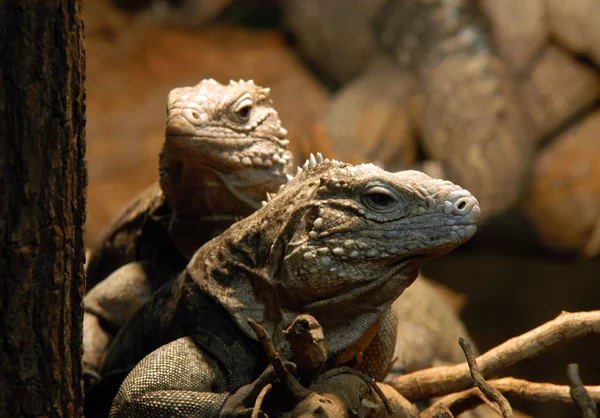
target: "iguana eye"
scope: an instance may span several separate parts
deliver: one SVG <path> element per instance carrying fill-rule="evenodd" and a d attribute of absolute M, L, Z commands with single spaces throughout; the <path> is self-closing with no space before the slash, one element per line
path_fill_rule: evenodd
<path fill-rule="evenodd" d="M 370 209 L 377 211 L 386 211 L 391 209 L 395 207 L 398 201 L 397 197 L 391 192 L 385 188 L 380 186 L 369 188 L 363 196 L 363 203 Z"/>
<path fill-rule="evenodd" d="M 237 121 L 243 122 L 247 122 L 250 118 L 252 111 L 254 103 L 251 99 L 246 97 L 240 100 L 235 104 L 234 104 L 232 108 L 232 112 Z"/>

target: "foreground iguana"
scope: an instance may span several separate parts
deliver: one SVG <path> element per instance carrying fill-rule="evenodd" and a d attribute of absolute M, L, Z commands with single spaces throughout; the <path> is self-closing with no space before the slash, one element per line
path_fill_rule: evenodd
<path fill-rule="evenodd" d="M 173 416 L 234 414 L 235 408 L 243 408 L 244 397 L 265 366 L 265 359 L 245 318 L 251 317 L 263 325 L 273 338 L 277 350 L 289 357 L 291 352 L 280 332 L 300 313 L 312 314 L 324 327 L 326 347 L 332 364 L 352 364 L 380 380 L 387 373 L 394 350 L 396 324 L 389 306 L 417 276 L 419 267 L 425 260 L 442 255 L 469 239 L 475 232 L 480 213 L 477 201 L 469 192 L 447 181 L 434 179 L 420 172 L 409 171 L 392 174 L 372 165 L 353 166 L 338 162 L 311 158 L 305 168 L 264 207 L 200 248 L 178 279 L 163 286 L 118 335 L 109 351 L 102 371 L 104 388 L 88 395 L 87 402 L 102 403 L 97 397 L 112 393 L 107 385 L 119 383 L 123 375 L 153 350 L 164 345 L 142 361 L 129 376 L 115 402 L 113 416 L 143 416 L 161 413 Z"/>
<path fill-rule="evenodd" d="M 293 165 L 293 158 L 287 147 L 286 133 L 269 97 L 269 90 L 255 85 L 252 81 L 240 81 L 222 85 L 211 79 L 192 87 L 177 88 L 169 92 L 165 141 L 160 156 L 160 181 L 150 187 L 133 202 L 112 225 L 104 238 L 92 253 L 87 272 L 90 289 L 113 272 L 111 283 L 94 287 L 85 297 L 84 338 L 84 362 L 88 371 L 93 374 L 107 345 L 118 328 L 123 326 L 128 316 L 146 301 L 154 289 L 183 268 L 196 249 L 240 218 L 248 215 L 259 208 L 266 193 L 278 190 Z M 116 288 L 113 283 L 121 283 L 120 277 L 125 277 L 128 287 Z M 127 306 L 127 315 L 122 309 Z"/>

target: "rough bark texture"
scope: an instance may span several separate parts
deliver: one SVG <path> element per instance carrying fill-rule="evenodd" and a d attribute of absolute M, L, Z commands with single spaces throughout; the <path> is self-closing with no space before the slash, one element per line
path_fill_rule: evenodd
<path fill-rule="evenodd" d="M 1 0 L 0 6 L 0 217 L 0 413 L 4 417 L 80 417 L 83 397 L 81 382 L 81 352 L 83 273 L 84 253 L 82 231 L 85 215 L 85 193 L 87 181 L 84 135 L 85 117 L 84 96 L 85 58 L 83 44 L 83 26 L 81 18 L 81 0 Z"/>

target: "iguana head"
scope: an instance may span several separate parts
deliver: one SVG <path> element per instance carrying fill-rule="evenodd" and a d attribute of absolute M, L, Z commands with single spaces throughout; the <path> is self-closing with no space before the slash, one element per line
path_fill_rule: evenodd
<path fill-rule="evenodd" d="M 467 191 L 450 182 L 432 178 L 418 171 L 387 172 L 372 164 L 355 166 L 331 161 L 319 163 L 313 166 L 301 173 L 276 195 L 272 207 L 285 207 L 286 226 L 280 232 L 279 242 L 286 241 L 278 257 L 281 263 L 272 280 L 276 281 L 281 293 L 310 313 L 347 301 L 349 305 L 358 304 L 361 299 L 383 304 L 393 302 L 418 274 L 418 268 L 425 260 L 437 257 L 455 248 L 473 236 L 480 213 L 477 200 Z"/>
<path fill-rule="evenodd" d="M 222 238 L 228 241 L 229 256 L 237 266 L 248 266 L 221 290 L 211 289 L 246 330 L 245 317 L 251 317 L 272 331 L 275 343 L 284 344 L 276 330 L 287 327 L 299 313 L 312 314 L 324 327 L 327 350 L 334 354 L 353 345 L 417 277 L 419 266 L 425 261 L 451 251 L 473 236 L 480 213 L 477 200 L 467 191 L 448 181 L 434 179 L 418 171 L 387 172 L 372 164 L 353 165 L 311 157 L 304 169 L 253 215 L 230 229 Z"/>
<path fill-rule="evenodd" d="M 255 85 L 253 81 L 232 81 L 227 85 L 221 85 L 213 79 L 201 81 L 197 86 L 177 88 L 171 91 L 168 97 L 165 141 L 160 158 L 160 183 L 174 212 L 181 218 L 193 218 L 201 214 L 221 214 L 245 216 L 257 209 L 266 192 L 276 191 L 285 180 L 293 164 L 292 154 L 287 148 L 286 130 L 282 128 L 280 119 L 269 97 L 269 90 Z"/>

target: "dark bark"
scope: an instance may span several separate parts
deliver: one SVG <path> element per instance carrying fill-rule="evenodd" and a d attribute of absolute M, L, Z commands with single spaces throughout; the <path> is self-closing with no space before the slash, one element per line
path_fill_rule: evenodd
<path fill-rule="evenodd" d="M 84 252 L 82 231 L 85 218 L 85 193 L 87 181 L 84 134 L 85 120 L 85 58 L 81 14 L 82 0 L 0 0 L 0 327 L 0 417 L 80 417 L 83 397 L 81 382 L 82 297 L 84 289 Z"/>

